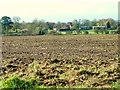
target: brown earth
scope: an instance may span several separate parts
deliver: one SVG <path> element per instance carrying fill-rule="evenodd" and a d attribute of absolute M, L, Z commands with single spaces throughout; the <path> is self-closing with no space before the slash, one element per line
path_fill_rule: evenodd
<path fill-rule="evenodd" d="M 29 78 L 32 80 L 37 80 L 39 84 L 39 85 L 52 86 L 65 86 L 70 87 L 79 86 L 88 88 L 89 87 L 103 87 L 108 88 L 112 87 L 112 83 L 110 82 L 118 82 L 120 78 L 120 71 L 118 67 L 118 35 L 67 35 L 53 36 L 49 36 L 45 35 L 47 36 L 9 36 L 3 37 L 2 42 L 2 46 L 3 64 L 1 73 L 6 80 L 8 76 L 12 76 L 17 75 L 24 79 L 28 79 Z"/>

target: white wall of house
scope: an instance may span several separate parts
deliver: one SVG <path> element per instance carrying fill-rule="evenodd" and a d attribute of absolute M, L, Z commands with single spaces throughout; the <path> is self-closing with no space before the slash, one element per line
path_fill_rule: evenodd
<path fill-rule="evenodd" d="M 92 26 L 93 29 L 98 28 L 108 28 L 105 26 Z"/>

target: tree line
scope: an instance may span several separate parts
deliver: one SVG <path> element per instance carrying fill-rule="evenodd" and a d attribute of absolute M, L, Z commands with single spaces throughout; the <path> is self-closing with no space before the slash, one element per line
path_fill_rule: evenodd
<path fill-rule="evenodd" d="M 84 19 L 74 20 L 71 22 L 56 22 L 58 23 L 52 22 L 46 22 L 45 20 L 41 20 L 35 19 L 31 22 L 24 22 L 26 21 L 19 22 L 21 21 L 20 17 L 16 16 L 11 19 L 9 16 L 3 16 L 0 20 L 0 22 L 2 26 L 2 34 L 4 34 L 9 35 L 9 34 L 14 32 L 15 33 L 20 33 L 28 35 L 33 35 L 31 34 L 39 35 L 43 35 L 53 33 L 55 33 L 61 29 L 74 29 L 78 32 L 80 32 L 80 26 L 105 26 L 105 25 L 110 29 L 117 29 L 120 25 L 118 21 L 111 18 L 105 19 L 98 19 L 100 20 L 95 19 L 90 21 L 89 19 Z M 50 32 L 48 32 L 48 30 L 53 30 Z M 97 31 L 98 30 L 94 31 L 97 32 Z"/>

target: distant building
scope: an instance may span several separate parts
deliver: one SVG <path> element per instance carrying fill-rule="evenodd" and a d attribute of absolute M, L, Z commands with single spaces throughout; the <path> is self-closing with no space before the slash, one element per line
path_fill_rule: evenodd
<path fill-rule="evenodd" d="M 72 25 L 72 22 L 67 22 L 67 24 Z"/>
<path fill-rule="evenodd" d="M 68 24 L 70 27 L 74 24 L 71 22 L 67 22 L 67 26 Z"/>
<path fill-rule="evenodd" d="M 90 26 L 80 26 L 80 30 L 91 30 L 93 28 Z"/>
<path fill-rule="evenodd" d="M 98 29 L 107 29 L 107 26 L 92 26 L 93 30 Z"/>
<path fill-rule="evenodd" d="M 73 23 L 71 22 L 67 22 L 67 24 L 69 27 L 70 29 L 72 27 Z"/>
<path fill-rule="evenodd" d="M 57 30 L 57 28 L 53 28 L 53 30 Z"/>
<path fill-rule="evenodd" d="M 76 29 L 59 29 L 59 31 L 74 31 Z"/>

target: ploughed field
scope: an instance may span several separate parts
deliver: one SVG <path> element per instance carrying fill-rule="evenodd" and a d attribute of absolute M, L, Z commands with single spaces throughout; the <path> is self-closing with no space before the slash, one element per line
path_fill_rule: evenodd
<path fill-rule="evenodd" d="M 108 88 L 112 87 L 113 83 L 113 82 L 117 82 L 120 78 L 120 71 L 118 67 L 118 35 L 68 35 L 54 36 L 45 35 L 41 36 L 7 36 L 2 38 L 2 46 L 3 64 L 1 73 L 6 80 L 9 76 L 18 76 L 25 80 L 27 80 L 36 81 L 39 85 L 50 86 L 61 87 L 59 86 L 66 87 L 82 87 L 86 88 L 91 87 L 96 87 L 100 88 L 103 87 Z"/>

